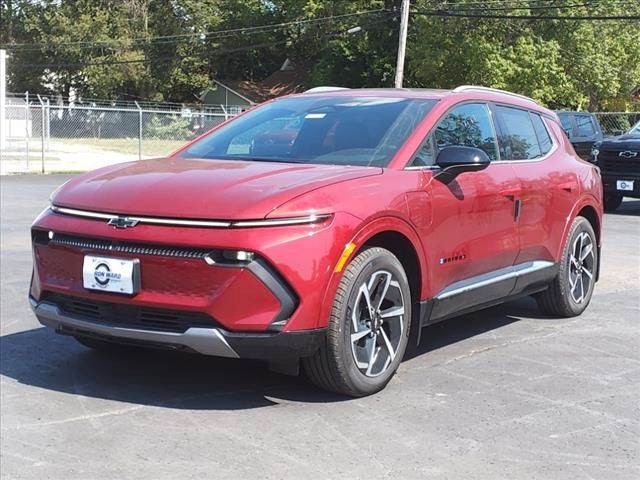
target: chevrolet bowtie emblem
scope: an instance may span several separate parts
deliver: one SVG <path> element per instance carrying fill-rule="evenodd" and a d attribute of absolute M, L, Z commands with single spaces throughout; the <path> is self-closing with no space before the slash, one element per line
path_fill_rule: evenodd
<path fill-rule="evenodd" d="M 133 227 L 138 224 L 138 220 L 127 218 L 129 217 L 117 217 L 109 220 L 108 224 L 117 228 L 122 229 Z"/>
<path fill-rule="evenodd" d="M 619 153 L 620 158 L 621 157 L 628 158 L 632 158 L 638 156 L 638 152 L 628 151 L 623 151 Z"/>

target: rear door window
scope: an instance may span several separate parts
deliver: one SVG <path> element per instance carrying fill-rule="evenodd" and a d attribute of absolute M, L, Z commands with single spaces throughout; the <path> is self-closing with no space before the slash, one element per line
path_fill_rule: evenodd
<path fill-rule="evenodd" d="M 540 147 L 540 151 L 541 155 L 546 155 L 551 149 L 553 145 L 551 138 L 545 125 L 540 115 L 531 112 L 530 114 L 532 122 L 538 141 Z"/>
<path fill-rule="evenodd" d="M 498 138 L 501 159 L 506 160 L 526 160 L 539 158 L 543 155 L 538 140 L 529 111 L 516 108 L 501 106 L 496 106 L 495 109 L 500 127 L 500 131 Z"/>
<path fill-rule="evenodd" d="M 591 117 L 588 115 L 576 115 L 575 117 L 577 132 L 578 137 L 591 137 L 595 135 L 595 129 Z"/>
<path fill-rule="evenodd" d="M 571 116 L 568 114 L 559 114 L 559 118 L 563 129 L 566 131 L 570 132 L 572 131 Z"/>

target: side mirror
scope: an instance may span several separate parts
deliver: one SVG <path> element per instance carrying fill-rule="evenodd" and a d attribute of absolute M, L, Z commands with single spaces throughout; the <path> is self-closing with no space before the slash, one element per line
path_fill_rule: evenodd
<path fill-rule="evenodd" d="M 483 150 L 474 147 L 456 146 L 449 146 L 442 149 L 437 156 L 436 164 L 443 169 L 435 176 L 443 179 L 447 183 L 460 174 L 466 172 L 480 171 L 488 167 L 491 162 L 489 157 Z"/>

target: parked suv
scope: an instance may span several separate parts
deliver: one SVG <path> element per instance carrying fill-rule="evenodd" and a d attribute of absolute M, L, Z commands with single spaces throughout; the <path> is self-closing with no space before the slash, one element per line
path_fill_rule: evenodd
<path fill-rule="evenodd" d="M 614 211 L 619 207 L 624 197 L 640 198 L 640 121 L 625 134 L 615 138 L 610 138 L 595 144 L 591 154 L 600 168 L 604 187 L 604 206 L 607 211 Z"/>
<path fill-rule="evenodd" d="M 381 390 L 395 374 L 410 341 L 416 343 L 423 326 L 524 295 L 535 295 L 544 313 L 566 317 L 580 315 L 589 303 L 599 271 L 602 205 L 602 187 L 597 168 L 577 158 L 554 113 L 521 96 L 481 87 L 460 87 L 452 91 L 392 89 L 337 90 L 295 95 L 269 102 L 230 120 L 166 158 L 113 165 L 74 178 L 52 194 L 51 205 L 36 219 L 32 229 L 34 268 L 29 300 L 40 322 L 93 348 L 108 350 L 118 344 L 160 347 L 218 356 L 262 359 L 281 372 L 297 373 L 299 363 L 317 386 L 347 395 L 364 396 Z"/>
<path fill-rule="evenodd" d="M 592 150 L 595 143 L 603 141 L 603 135 L 601 127 L 596 117 L 593 113 L 585 112 L 559 111 L 557 113 L 562 126 L 571 142 L 577 154 L 583 159 L 588 161 L 592 161 Z"/>

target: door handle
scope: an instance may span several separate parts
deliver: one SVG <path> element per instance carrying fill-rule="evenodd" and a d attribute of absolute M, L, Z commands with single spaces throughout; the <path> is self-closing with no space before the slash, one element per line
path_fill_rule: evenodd
<path fill-rule="evenodd" d="M 522 205 L 522 201 L 520 199 L 516 199 L 514 203 L 514 220 L 516 220 L 520 217 Z"/>
<path fill-rule="evenodd" d="M 516 221 L 519 217 L 521 212 L 522 202 L 518 197 L 521 195 L 522 191 L 521 187 L 514 187 L 512 188 L 508 188 L 500 191 L 500 195 L 505 197 L 514 202 L 513 215 Z"/>
<path fill-rule="evenodd" d="M 515 188 L 511 188 L 505 189 L 500 191 L 500 195 L 512 199 L 510 200 L 514 200 L 516 196 L 520 195 L 522 190 L 518 187 L 513 187 Z"/>
<path fill-rule="evenodd" d="M 577 181 L 569 181 L 557 185 L 557 188 L 569 192 L 569 193 L 576 189 L 577 189 L 578 183 L 577 185 Z"/>

